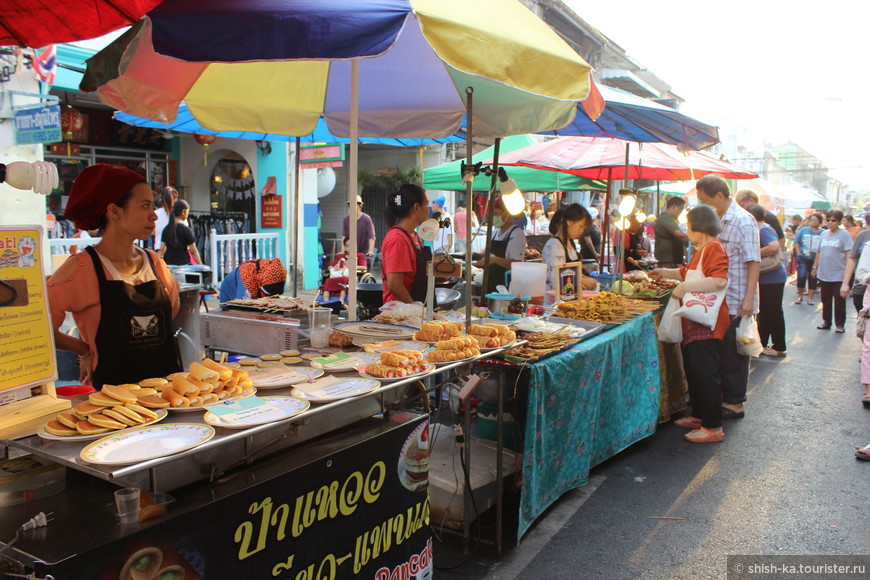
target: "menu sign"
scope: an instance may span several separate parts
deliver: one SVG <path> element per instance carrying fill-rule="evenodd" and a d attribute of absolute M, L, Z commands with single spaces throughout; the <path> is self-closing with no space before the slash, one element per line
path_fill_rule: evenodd
<path fill-rule="evenodd" d="M 283 228 L 283 204 L 281 195 L 267 195 L 262 197 L 261 228 Z"/>
<path fill-rule="evenodd" d="M 0 391 L 37 385 L 57 379 L 57 373 L 53 333 L 49 318 L 45 280 L 42 259 L 42 229 L 37 226 L 0 226 Z"/>

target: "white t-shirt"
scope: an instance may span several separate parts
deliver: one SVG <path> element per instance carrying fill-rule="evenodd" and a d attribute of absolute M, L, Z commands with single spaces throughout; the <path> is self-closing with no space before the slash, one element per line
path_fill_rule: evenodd
<path fill-rule="evenodd" d="M 155 211 L 157 218 L 154 235 L 155 236 L 154 247 L 155 250 L 159 250 L 161 245 L 162 233 L 169 221 L 169 215 L 162 206 Z"/>
<path fill-rule="evenodd" d="M 441 215 L 441 220 L 448 219 L 452 220 L 450 226 L 446 228 L 440 228 L 437 236 L 433 241 L 433 254 L 448 253 L 452 250 L 450 237 L 453 233 L 453 221 L 451 215 L 443 211 Z"/>
<path fill-rule="evenodd" d="M 542 252 L 542 262 L 547 265 L 547 274 L 546 289 L 550 291 L 554 290 L 554 271 L 555 267 L 571 262 L 578 262 L 580 258 L 572 243 L 567 244 L 568 252 L 567 257 L 565 248 L 559 239 L 554 237 L 546 242 Z"/>
<path fill-rule="evenodd" d="M 526 239 L 523 230 L 516 226 L 514 226 L 503 233 L 500 227 L 498 230 L 493 229 L 493 241 L 502 241 L 510 237 L 506 250 L 505 258 L 512 261 L 523 261 L 526 247 Z"/>

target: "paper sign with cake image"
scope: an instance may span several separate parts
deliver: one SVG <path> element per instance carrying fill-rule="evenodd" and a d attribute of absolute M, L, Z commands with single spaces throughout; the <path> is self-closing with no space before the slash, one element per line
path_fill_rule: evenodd
<path fill-rule="evenodd" d="M 566 264 L 560 266 L 556 266 L 558 283 L 555 289 L 556 293 L 556 300 L 568 301 L 577 299 L 579 295 L 579 288 L 581 288 L 582 272 L 582 263 L 575 262 Z"/>
<path fill-rule="evenodd" d="M 410 491 L 424 491 L 428 485 L 428 471 L 430 450 L 429 445 L 429 421 L 424 421 L 409 435 L 403 446 L 398 463 L 398 475 L 403 486 Z"/>

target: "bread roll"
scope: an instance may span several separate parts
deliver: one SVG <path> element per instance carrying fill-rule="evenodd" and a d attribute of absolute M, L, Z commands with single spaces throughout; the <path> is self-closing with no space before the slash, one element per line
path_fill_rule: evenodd
<path fill-rule="evenodd" d="M 162 394 L 162 398 L 168 402 L 170 406 L 175 408 L 189 406 L 189 401 L 177 392 L 173 386 L 173 389 L 165 389 Z M 150 398 L 146 397 L 139 400 L 144 406 L 153 407 L 153 404 L 147 404 L 151 401 L 144 400 Z"/>
<path fill-rule="evenodd" d="M 172 380 L 173 389 L 177 394 L 185 396 L 194 395 L 199 392 L 199 387 L 189 381 L 185 378 L 178 377 Z M 163 391 L 164 398 L 168 389 Z"/>
<path fill-rule="evenodd" d="M 490 327 L 495 329 L 500 335 L 506 334 L 511 331 L 510 327 L 506 325 L 502 324 L 494 323 L 485 323 L 484 326 Z"/>
<path fill-rule="evenodd" d="M 232 369 L 231 369 L 216 362 L 211 359 L 207 358 L 202 361 L 203 366 L 216 372 L 219 374 L 220 380 L 225 381 L 229 379 L 232 375 Z"/>
<path fill-rule="evenodd" d="M 167 378 L 167 383 L 171 384 L 172 381 L 176 378 L 187 378 L 188 374 L 189 373 L 181 371 L 179 372 L 173 373 L 169 375 L 167 375 L 166 380 Z M 155 386 L 155 388 L 160 388 L 156 386 Z"/>
<path fill-rule="evenodd" d="M 385 365 L 389 366 L 404 367 L 412 363 L 415 359 L 410 358 L 401 354 L 398 354 L 394 352 L 383 352 L 380 357 L 380 362 Z"/>
<path fill-rule="evenodd" d="M 199 396 L 192 396 L 190 397 L 189 398 L 189 406 L 192 407 L 198 407 L 202 405 L 203 403 L 203 398 Z"/>
<path fill-rule="evenodd" d="M 212 382 L 219 379 L 219 373 L 216 371 L 209 368 L 198 362 L 191 362 L 189 369 L 189 375 L 197 379 Z"/>
<path fill-rule="evenodd" d="M 498 330 L 489 325 L 473 324 L 468 328 L 468 333 L 478 335 L 494 337 L 499 334 Z"/>
<path fill-rule="evenodd" d="M 408 372 L 405 368 L 393 365 L 389 365 L 381 363 L 372 363 L 366 366 L 366 373 L 372 376 L 380 378 L 394 378 L 407 376 Z"/>

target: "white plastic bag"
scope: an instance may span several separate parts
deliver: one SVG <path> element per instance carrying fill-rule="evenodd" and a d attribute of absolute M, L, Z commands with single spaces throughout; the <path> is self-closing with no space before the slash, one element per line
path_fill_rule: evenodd
<path fill-rule="evenodd" d="M 736 332 L 737 346 L 738 353 L 746 356 L 759 357 L 763 350 L 756 321 L 754 316 L 742 317 Z"/>
<path fill-rule="evenodd" d="M 680 301 L 673 297 L 671 297 L 662 315 L 657 331 L 658 340 L 667 343 L 681 343 L 683 338 L 682 333 L 682 317 L 675 313 L 680 306 Z"/>

